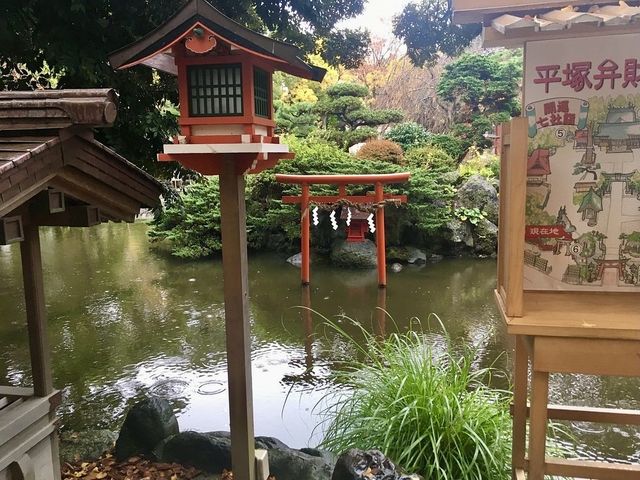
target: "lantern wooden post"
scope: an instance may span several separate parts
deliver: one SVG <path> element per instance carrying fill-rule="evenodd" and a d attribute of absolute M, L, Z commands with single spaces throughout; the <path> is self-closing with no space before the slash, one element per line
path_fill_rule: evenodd
<path fill-rule="evenodd" d="M 244 176 L 237 174 L 233 157 L 229 156 L 225 161 L 224 170 L 220 177 L 221 221 L 222 239 L 227 361 L 232 454 L 232 468 L 235 478 L 242 480 L 253 480 L 255 476 L 254 460 L 255 456 L 251 365 L 250 324 L 248 301 L 248 267 L 246 234 L 245 185 Z"/>
<path fill-rule="evenodd" d="M 385 224 L 384 211 L 384 197 L 383 184 L 378 181 L 375 185 L 376 217 L 376 234 L 377 256 L 378 283 L 379 287 L 384 287 L 387 285 L 386 266 Z"/>
<path fill-rule="evenodd" d="M 301 263 L 301 279 L 303 285 L 308 285 L 310 282 L 310 223 L 309 200 L 310 189 L 309 184 L 302 184 L 301 215 Z"/>

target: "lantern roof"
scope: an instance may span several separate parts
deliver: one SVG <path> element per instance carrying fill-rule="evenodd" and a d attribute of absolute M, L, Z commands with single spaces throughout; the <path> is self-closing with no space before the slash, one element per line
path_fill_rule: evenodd
<path fill-rule="evenodd" d="M 111 66 L 116 69 L 123 69 L 142 64 L 176 75 L 177 71 L 173 55 L 172 47 L 182 40 L 193 36 L 194 29 L 201 29 L 205 33 L 210 33 L 230 46 L 232 51 L 237 50 L 243 51 L 273 63 L 274 68 L 299 77 L 321 82 L 327 70 L 308 64 L 302 58 L 304 53 L 296 46 L 275 40 L 248 29 L 220 12 L 205 0 L 191 0 L 164 23 L 140 39 L 112 53 L 109 58 Z"/>
<path fill-rule="evenodd" d="M 518 2 L 511 0 L 451 0 L 454 23 L 483 23 L 483 46 L 488 47 L 521 47 L 528 41 L 557 39 L 561 38 L 632 33 L 640 32 L 640 2 L 636 0 L 621 1 L 593 0 L 529 0 Z"/>

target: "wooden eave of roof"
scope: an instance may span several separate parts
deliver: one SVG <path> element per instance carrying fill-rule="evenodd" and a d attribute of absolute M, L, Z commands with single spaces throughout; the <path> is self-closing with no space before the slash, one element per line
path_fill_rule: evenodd
<path fill-rule="evenodd" d="M 0 92 L 0 131 L 17 130 L 56 130 L 66 128 L 73 125 L 79 125 L 88 127 L 109 126 L 114 123 L 117 113 L 117 95 L 113 89 L 86 89 L 82 90 L 47 90 L 27 92 L 16 92 L 12 91 Z"/>
<path fill-rule="evenodd" d="M 185 6 L 164 23 L 139 40 L 112 53 L 109 57 L 110 65 L 117 70 L 143 64 L 175 75 L 177 71 L 169 49 L 193 30 L 197 24 L 201 24 L 232 45 L 273 61 L 276 69 L 301 77 L 321 82 L 326 73 L 324 69 L 308 64 L 302 60 L 302 52 L 295 46 L 275 40 L 255 32 L 227 17 L 204 0 L 190 0 Z"/>
<path fill-rule="evenodd" d="M 158 205 L 162 188 L 155 179 L 95 140 L 74 135 L 64 139 L 58 136 L 37 136 L 21 134 L 14 136 L 0 136 L 0 218 L 25 207 L 39 193 L 50 188 L 55 188 L 76 201 L 99 209 L 101 221 L 133 221 L 141 208 L 152 208 Z"/>
<path fill-rule="evenodd" d="M 596 5 L 600 6 L 618 4 L 620 0 L 524 0 L 520 1 L 516 0 L 449 0 L 453 13 L 453 22 L 457 24 L 482 23 L 489 19 L 505 14 L 517 15 L 521 16 L 528 15 L 532 17 L 546 11 L 557 9 L 561 9 L 568 6 L 575 7 L 590 7 Z"/>
<path fill-rule="evenodd" d="M 458 23 L 483 22 L 483 46 L 488 47 L 504 47 L 511 48 L 522 47 L 527 41 L 533 41 L 634 33 L 640 33 L 640 9 L 638 0 L 620 1 L 574 1 L 566 0 L 562 2 L 549 1 L 545 2 L 528 1 L 520 4 L 510 4 L 505 0 L 486 0 L 482 2 L 468 2 L 464 0 L 453 0 L 454 17 Z"/>

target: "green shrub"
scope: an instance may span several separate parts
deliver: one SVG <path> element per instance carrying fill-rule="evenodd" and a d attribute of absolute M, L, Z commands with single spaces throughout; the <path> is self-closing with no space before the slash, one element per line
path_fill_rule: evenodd
<path fill-rule="evenodd" d="M 323 412 L 328 424 L 321 447 L 338 454 L 350 448 L 379 449 L 408 471 L 416 472 L 430 480 L 496 480 L 509 478 L 511 443 L 511 421 L 509 413 L 510 394 L 487 387 L 485 383 L 491 376 L 492 370 L 475 367 L 476 354 L 469 348 L 454 349 L 446 337 L 443 345 L 434 345 L 431 339 L 414 331 L 403 334 L 393 334 L 383 342 L 360 327 L 365 337 L 364 346 L 357 342 L 336 324 L 329 325 L 356 346 L 362 359 L 354 362 L 351 369 L 336 380 L 346 383 L 350 393 L 326 398 L 330 405 Z"/>
<path fill-rule="evenodd" d="M 464 156 L 470 144 L 468 144 L 451 135 L 441 134 L 432 135 L 427 139 L 427 144 L 438 147 L 445 151 L 453 158 L 459 162 Z"/>
<path fill-rule="evenodd" d="M 442 169 L 448 171 L 455 170 L 457 167 L 457 161 L 449 155 L 446 151 L 439 147 L 430 145 L 413 149 L 406 154 L 406 160 L 409 165 L 426 168 L 437 169 Z"/>
<path fill-rule="evenodd" d="M 219 184 L 217 178 L 208 179 L 203 177 L 200 181 L 189 186 L 182 195 L 167 196 L 164 209 L 157 214 L 151 225 L 149 236 L 153 243 L 167 242 L 172 255 L 182 258 L 198 258 L 211 255 L 221 250 L 220 212 L 219 195 Z"/>
<path fill-rule="evenodd" d="M 467 178 L 475 174 L 480 175 L 488 179 L 498 178 L 500 169 L 500 158 L 489 150 L 481 151 L 474 147 L 471 147 L 466 159 L 459 165 L 459 172 L 462 178 Z"/>
<path fill-rule="evenodd" d="M 403 151 L 401 146 L 396 143 L 389 140 L 372 140 L 365 143 L 356 154 L 356 158 L 373 161 L 383 161 L 398 164 L 403 164 Z"/>
<path fill-rule="evenodd" d="M 405 152 L 425 144 L 428 140 L 430 136 L 429 132 L 421 125 L 414 122 L 405 122 L 392 127 L 385 135 L 385 139 L 390 140 L 400 145 Z"/>

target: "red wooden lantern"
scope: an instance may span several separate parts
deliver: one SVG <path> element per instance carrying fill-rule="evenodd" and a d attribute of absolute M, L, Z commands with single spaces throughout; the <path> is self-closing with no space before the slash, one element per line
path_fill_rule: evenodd
<path fill-rule="evenodd" d="M 235 160 L 237 173 L 256 173 L 274 166 L 279 159 L 292 157 L 287 146 L 280 144 L 274 133 L 272 90 L 272 73 L 277 70 L 308 79 L 321 81 L 326 73 L 324 69 L 312 66 L 301 60 L 303 53 L 294 46 L 273 40 L 248 29 L 225 16 L 204 0 L 192 0 L 165 23 L 138 41 L 115 52 L 110 57 L 110 64 L 117 69 L 125 69 L 141 64 L 177 75 L 179 88 L 181 134 L 175 137 L 172 144 L 164 145 L 164 152 L 158 155 L 159 161 L 178 161 L 187 167 L 206 175 L 214 175 L 222 173 L 222 159 L 231 154 Z"/>

